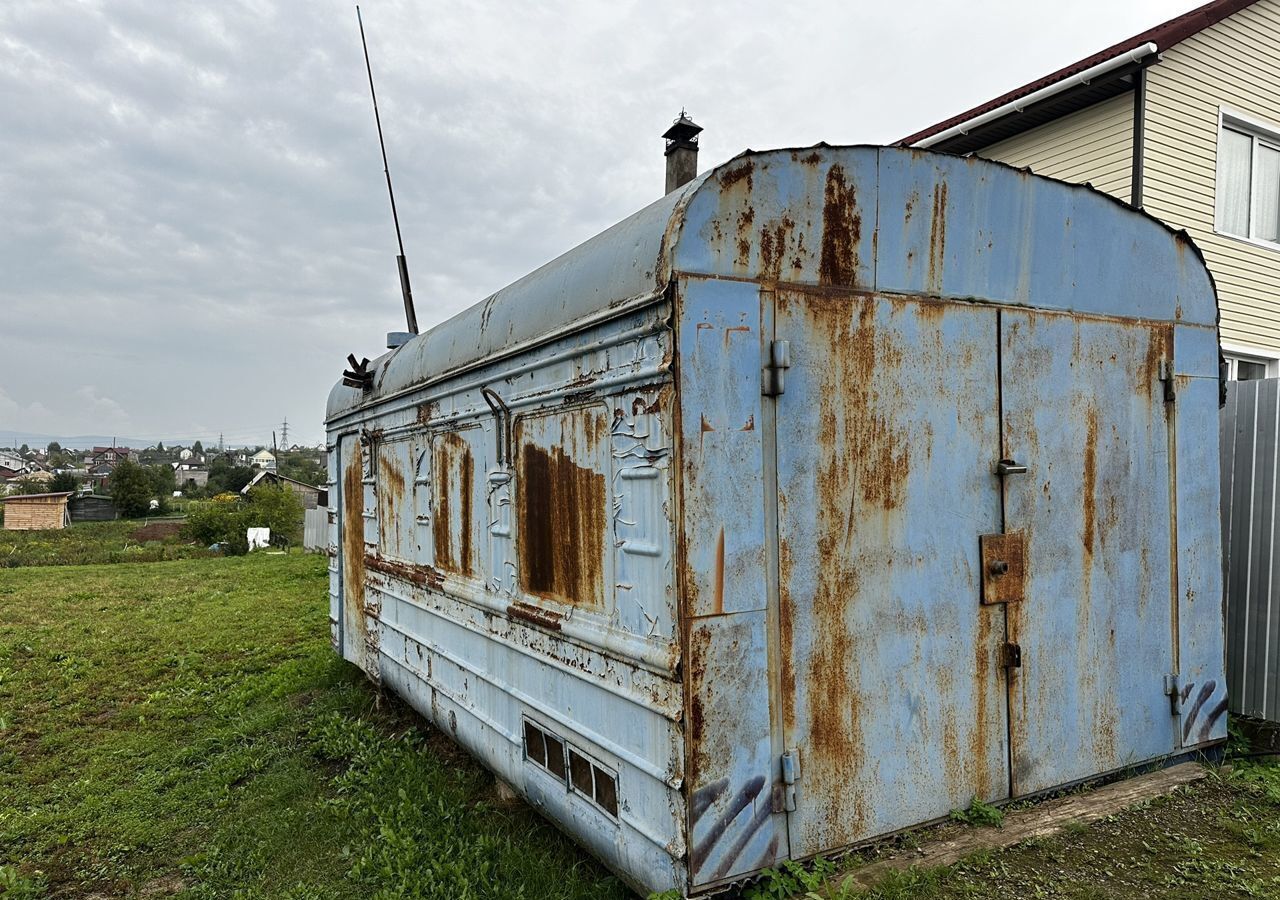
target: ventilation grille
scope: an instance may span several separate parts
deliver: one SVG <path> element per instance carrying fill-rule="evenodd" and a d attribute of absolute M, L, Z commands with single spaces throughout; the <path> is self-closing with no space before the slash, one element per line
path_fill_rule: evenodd
<path fill-rule="evenodd" d="M 560 737 L 526 718 L 523 722 L 525 759 L 546 772 L 572 792 L 584 798 L 612 818 L 618 818 L 617 775 L 576 747 L 567 743 Z"/>

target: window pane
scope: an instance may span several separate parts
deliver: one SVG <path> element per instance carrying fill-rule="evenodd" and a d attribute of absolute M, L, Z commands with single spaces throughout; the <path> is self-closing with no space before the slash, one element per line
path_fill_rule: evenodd
<path fill-rule="evenodd" d="M 1266 377 L 1266 365 L 1260 362 L 1243 360 L 1237 361 L 1237 380 L 1242 381 L 1262 379 Z"/>
<path fill-rule="evenodd" d="M 1280 236 L 1280 152 L 1268 146 L 1258 146 L 1257 171 L 1255 182 L 1254 237 L 1265 240 L 1276 241 Z"/>
<path fill-rule="evenodd" d="M 1219 227 L 1225 232 L 1248 237 L 1252 139 L 1247 135 L 1224 128 L 1219 142 L 1217 195 Z"/>

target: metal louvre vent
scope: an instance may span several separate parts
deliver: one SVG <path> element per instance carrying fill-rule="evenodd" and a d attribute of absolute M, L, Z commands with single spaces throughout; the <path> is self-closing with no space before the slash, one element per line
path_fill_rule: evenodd
<path fill-rule="evenodd" d="M 618 818 L 617 775 L 578 749 L 526 717 L 523 721 L 524 750 L 526 760 L 548 773 L 572 792 L 584 798 L 612 818 Z"/>

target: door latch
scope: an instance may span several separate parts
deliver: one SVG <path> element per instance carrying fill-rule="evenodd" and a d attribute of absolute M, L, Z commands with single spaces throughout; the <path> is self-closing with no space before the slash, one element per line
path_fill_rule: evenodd
<path fill-rule="evenodd" d="M 785 372 L 791 365 L 789 340 L 772 340 L 769 346 L 769 362 L 764 368 L 762 380 L 762 394 L 766 396 L 778 396 L 783 394 L 785 390 Z"/>
<path fill-rule="evenodd" d="M 1021 668 L 1022 664 L 1022 653 L 1020 645 L 1014 642 L 1006 642 L 1001 645 L 1000 660 L 1000 666 L 1006 669 L 1017 668 Z"/>
<path fill-rule="evenodd" d="M 795 783 L 800 779 L 800 753 L 798 748 L 792 748 L 783 753 L 780 758 L 781 776 L 781 783 L 775 788 L 772 807 L 774 812 L 795 811 L 797 807 Z"/>
<path fill-rule="evenodd" d="M 996 474 L 1002 478 L 1008 475 L 1015 474 L 1024 474 L 1028 471 L 1028 467 L 1024 464 L 1019 464 L 1014 459 L 1000 459 L 996 466 Z"/>
<path fill-rule="evenodd" d="M 980 535 L 981 580 L 981 603 L 988 605 L 1023 601 L 1025 592 L 1027 543 L 1024 531 L 1011 533 Z"/>

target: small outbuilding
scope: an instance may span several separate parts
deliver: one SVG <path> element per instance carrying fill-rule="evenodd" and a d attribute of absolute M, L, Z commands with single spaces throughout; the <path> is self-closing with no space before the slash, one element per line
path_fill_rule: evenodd
<path fill-rule="evenodd" d="M 90 521 L 111 521 L 119 518 L 119 513 L 112 497 L 98 494 L 82 494 L 71 498 L 68 504 L 71 522 Z"/>
<path fill-rule="evenodd" d="M 302 503 L 304 509 L 314 509 L 319 506 L 324 507 L 328 505 L 328 491 L 301 481 L 284 476 L 275 471 L 263 470 L 257 473 L 245 486 L 240 492 L 246 496 L 252 488 L 261 484 L 272 484 L 287 488 L 297 495 Z"/>
<path fill-rule="evenodd" d="M 71 524 L 68 502 L 72 492 L 19 495 L 0 497 L 0 503 L 4 503 L 4 530 L 32 530 L 61 529 Z"/>

